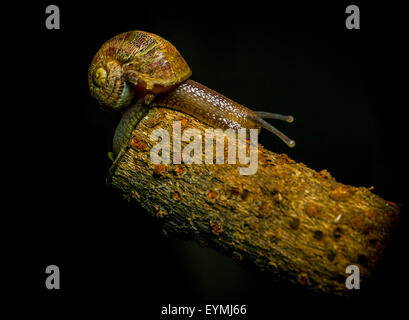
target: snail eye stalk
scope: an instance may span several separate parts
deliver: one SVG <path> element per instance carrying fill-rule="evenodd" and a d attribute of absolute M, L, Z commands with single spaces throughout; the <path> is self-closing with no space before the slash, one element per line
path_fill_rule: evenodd
<path fill-rule="evenodd" d="M 266 112 L 260 111 L 255 111 L 255 113 L 264 119 L 275 119 L 285 121 L 289 123 L 291 123 L 295 120 L 294 119 L 292 115 L 285 115 L 273 113 Z"/>
<path fill-rule="evenodd" d="M 253 119 L 257 122 L 265 129 L 269 131 L 278 137 L 291 148 L 295 147 L 295 141 L 286 136 L 286 135 L 270 124 L 262 119 L 262 118 L 267 119 L 275 119 L 285 121 L 289 123 L 293 122 L 294 120 L 293 116 L 289 115 L 284 115 L 259 111 L 254 112 L 258 115 L 257 119 Z"/>

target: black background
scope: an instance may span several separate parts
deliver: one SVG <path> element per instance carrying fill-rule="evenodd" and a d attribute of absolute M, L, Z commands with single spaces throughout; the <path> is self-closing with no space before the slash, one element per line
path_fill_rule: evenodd
<path fill-rule="evenodd" d="M 162 236 L 160 224 L 134 202 L 127 203 L 104 183 L 110 162 L 105 153 L 112 150 L 112 136 L 120 115 L 103 111 L 89 95 L 87 81 L 88 66 L 100 46 L 113 35 L 130 30 L 145 30 L 161 35 L 176 46 L 193 70 L 193 79 L 253 109 L 294 115 L 295 123 L 273 123 L 297 142 L 297 147 L 291 150 L 269 132 L 262 132 L 259 139 L 264 146 L 279 153 L 284 153 L 316 170 L 327 169 L 339 182 L 359 186 L 375 186 L 374 192 L 384 198 L 404 205 L 406 192 L 403 183 L 405 142 L 404 107 L 408 103 L 398 97 L 404 90 L 399 78 L 402 68 L 401 44 L 404 40 L 400 8 L 360 4 L 361 30 L 345 29 L 345 7 L 351 3 L 329 4 L 281 5 L 251 2 L 233 4 L 180 2 L 164 5 L 157 2 L 149 4 L 117 2 L 109 3 L 75 4 L 55 2 L 21 7 L 24 17 L 15 32 L 17 41 L 10 46 L 11 59 L 3 63 L 19 70 L 19 80 L 13 85 L 18 92 L 13 101 L 20 121 L 18 132 L 11 141 L 17 150 L 6 157 L 18 170 L 4 169 L 16 179 L 9 186 L 13 208 L 9 214 L 11 231 L 4 246 L 14 253 L 8 263 L 12 270 L 4 278 L 15 276 L 17 269 L 22 282 L 17 287 L 17 295 L 27 294 L 45 314 L 57 315 L 82 309 L 92 314 L 118 313 L 145 314 L 144 318 L 158 318 L 161 306 L 170 303 L 202 305 L 210 302 L 219 303 L 248 304 L 249 316 L 265 315 L 273 319 L 277 314 L 290 315 L 312 314 L 318 317 L 330 317 L 344 313 L 365 316 L 384 310 L 396 310 L 407 297 L 401 290 L 405 288 L 407 242 L 403 232 L 407 220 L 404 216 L 393 235 L 391 244 L 369 286 L 361 290 L 351 299 L 316 296 L 297 288 L 274 282 L 270 277 L 244 268 L 214 251 L 191 242 Z M 61 271 L 61 290 L 47 290 L 44 285 L 46 265 L 57 264 Z M 61 14 L 61 30 L 47 30 L 45 9 L 48 4 L 58 4 Z"/>

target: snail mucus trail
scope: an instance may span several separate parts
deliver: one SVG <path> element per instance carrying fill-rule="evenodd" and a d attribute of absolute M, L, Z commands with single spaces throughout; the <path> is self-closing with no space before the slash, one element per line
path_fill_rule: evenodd
<path fill-rule="evenodd" d="M 128 142 L 133 129 L 149 107 L 164 107 L 180 111 L 193 117 L 215 128 L 225 129 L 229 128 L 236 129 L 244 128 L 249 129 L 257 129 L 264 128 L 276 135 L 290 147 L 294 147 L 296 143 L 263 119 L 275 119 L 292 122 L 294 117 L 272 113 L 253 111 L 213 90 L 199 83 L 189 79 L 192 73 L 190 68 L 179 52 L 171 43 L 157 35 L 142 31 L 130 31 L 118 35 L 104 43 L 93 59 L 88 74 L 88 81 L 91 94 L 104 108 L 116 110 L 125 110 L 121 121 L 116 130 L 114 138 L 114 155 L 116 156 Z"/>

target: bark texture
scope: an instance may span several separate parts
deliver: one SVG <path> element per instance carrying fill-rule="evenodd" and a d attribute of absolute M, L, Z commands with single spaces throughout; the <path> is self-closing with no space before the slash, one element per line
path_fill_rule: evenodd
<path fill-rule="evenodd" d="M 244 176 L 239 173 L 240 164 L 183 164 L 155 165 L 150 160 L 150 149 L 159 142 L 149 140 L 153 129 L 163 128 L 171 134 L 173 121 L 181 120 L 182 131 L 186 128 L 196 128 L 203 132 L 208 126 L 187 115 L 168 109 L 152 108 L 134 129 L 128 146 L 112 167 L 109 183 L 128 200 L 135 199 L 152 215 L 163 221 L 164 230 L 169 234 L 195 240 L 201 245 L 211 246 L 241 263 L 249 264 L 264 272 L 310 288 L 315 292 L 348 295 L 350 291 L 345 288 L 346 267 L 352 264 L 360 266 L 361 286 L 371 275 L 377 263 L 381 258 L 393 225 L 398 219 L 399 207 L 395 204 L 384 200 L 364 187 L 355 187 L 338 183 L 325 169 L 318 173 L 301 163 L 297 163 L 284 154 L 276 154 L 258 145 L 258 171 L 255 175 Z M 182 141 L 182 150 L 187 143 Z"/>

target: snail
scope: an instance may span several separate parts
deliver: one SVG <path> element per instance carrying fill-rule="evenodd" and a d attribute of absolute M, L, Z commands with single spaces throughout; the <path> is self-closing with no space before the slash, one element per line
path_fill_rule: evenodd
<path fill-rule="evenodd" d="M 192 73 L 190 68 L 179 52 L 171 43 L 159 36 L 145 31 L 130 31 L 118 35 L 104 43 L 93 59 L 88 72 L 88 82 L 91 95 L 105 108 L 116 110 L 126 110 L 114 136 L 114 155 L 118 153 L 127 141 L 134 127 L 144 115 L 144 110 L 151 107 L 164 107 L 180 111 L 196 118 L 212 127 L 226 129 L 254 128 L 258 129 L 264 128 L 276 135 L 290 147 L 294 147 L 296 143 L 263 119 L 276 119 L 292 122 L 294 117 L 279 114 L 253 111 L 213 90 L 199 83 L 189 79 Z"/>

